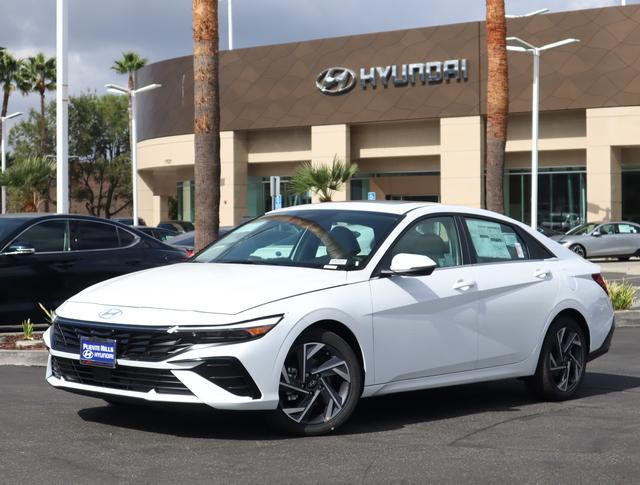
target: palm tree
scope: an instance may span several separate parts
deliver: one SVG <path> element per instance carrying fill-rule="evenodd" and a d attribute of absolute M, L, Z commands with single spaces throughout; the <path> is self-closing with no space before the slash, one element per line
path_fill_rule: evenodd
<path fill-rule="evenodd" d="M 199 250 L 218 237 L 219 223 L 220 193 L 220 116 L 219 93 L 219 59 L 218 0 L 192 0 L 194 53 L 193 52 L 194 87 L 195 181 L 195 208 L 196 230 L 195 247 Z"/>
<path fill-rule="evenodd" d="M 0 117 L 3 117 L 7 115 L 10 95 L 16 88 L 23 88 L 22 78 L 20 74 L 21 70 L 22 61 L 14 57 L 5 51 L 0 49 L 0 86 L 3 95 L 2 104 L 0 111 Z M 2 140 L 2 133 L 0 129 L 0 143 Z"/>
<path fill-rule="evenodd" d="M 137 72 L 147 64 L 148 59 L 142 57 L 134 51 L 127 51 L 122 53 L 122 58 L 119 60 L 115 60 L 111 68 L 113 70 L 120 74 L 124 74 L 128 75 L 128 88 L 130 92 L 135 89 L 136 81 L 135 77 Z M 132 103 L 131 96 L 129 96 L 129 122 L 131 125 L 132 111 Z"/>
<path fill-rule="evenodd" d="M 488 57 L 487 106 L 486 149 L 486 205 L 488 209 L 500 213 L 504 213 L 504 203 L 503 186 L 509 101 L 508 78 L 508 68 L 506 44 L 506 24 L 504 0 L 486 0 L 487 53 Z"/>
<path fill-rule="evenodd" d="M 39 94 L 40 98 L 40 156 L 47 156 L 47 131 L 45 113 L 45 92 L 56 90 L 56 62 L 55 58 L 47 58 L 43 53 L 39 53 L 34 56 L 27 58 L 23 63 L 21 68 L 22 86 L 23 93 L 33 92 Z"/>
<path fill-rule="evenodd" d="M 10 189 L 13 203 L 18 205 L 19 211 L 37 212 L 43 203 L 46 205 L 50 183 L 55 176 L 55 162 L 44 157 L 32 157 L 16 161 L 8 168 L 4 174 L 0 174 L 0 185 L 6 186 Z"/>
<path fill-rule="evenodd" d="M 303 162 L 294 174 L 291 181 L 292 191 L 296 194 L 305 194 L 311 191 L 318 195 L 320 202 L 330 202 L 332 199 L 332 192 L 340 190 L 341 187 L 357 173 L 358 169 L 357 163 L 347 164 L 335 157 L 331 166 L 325 165 L 319 165 L 315 166 L 309 161 Z"/>

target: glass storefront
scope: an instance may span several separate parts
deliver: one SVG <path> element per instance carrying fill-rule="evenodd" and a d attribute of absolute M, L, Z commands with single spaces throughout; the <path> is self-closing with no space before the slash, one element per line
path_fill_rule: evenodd
<path fill-rule="evenodd" d="M 247 198 L 247 218 L 253 218 L 258 217 L 271 210 L 272 206 L 272 198 L 270 194 L 270 181 L 268 177 L 248 177 Z M 283 207 L 287 207 L 311 203 L 311 198 L 308 194 L 302 195 L 293 194 L 290 187 L 290 177 L 281 177 L 281 185 L 280 189 Z"/>
<path fill-rule="evenodd" d="M 195 181 L 181 181 L 177 183 L 177 192 L 176 196 L 177 200 L 177 212 L 178 220 L 194 222 L 195 220 Z"/>
<path fill-rule="evenodd" d="M 582 168 L 573 168 L 544 169 L 539 172 L 538 185 L 538 225 L 548 229 L 564 232 L 586 221 L 587 210 L 586 201 L 586 169 Z M 530 225 L 531 203 L 531 172 L 524 170 L 513 170 L 506 173 L 504 190 L 505 194 L 505 207 L 509 216 Z"/>
<path fill-rule="evenodd" d="M 622 220 L 640 223 L 640 166 L 635 167 L 623 168 L 622 175 Z"/>

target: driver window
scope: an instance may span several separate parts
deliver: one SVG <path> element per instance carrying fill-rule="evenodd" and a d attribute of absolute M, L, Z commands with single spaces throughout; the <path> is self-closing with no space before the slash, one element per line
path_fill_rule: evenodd
<path fill-rule="evenodd" d="M 616 233 L 615 225 L 613 224 L 606 224 L 599 227 L 599 234 L 603 236 L 610 235 L 612 235 Z"/>
<path fill-rule="evenodd" d="M 69 237 L 68 224 L 66 220 L 59 219 L 57 220 L 51 220 L 36 224 L 28 229 L 14 240 L 13 244 L 25 244 L 34 248 L 36 253 L 69 251 Z"/>
<path fill-rule="evenodd" d="M 453 217 L 435 217 L 417 221 L 405 232 L 395 244 L 391 252 L 391 258 L 397 254 L 406 253 L 427 256 L 437 263 L 438 267 L 447 267 L 458 266 L 462 264 L 462 255 L 458 233 Z"/>

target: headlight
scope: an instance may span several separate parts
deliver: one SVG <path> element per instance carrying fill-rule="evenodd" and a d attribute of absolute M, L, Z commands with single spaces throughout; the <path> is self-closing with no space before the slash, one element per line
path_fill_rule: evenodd
<path fill-rule="evenodd" d="M 174 335 L 184 343 L 199 344 L 223 343 L 245 341 L 260 338 L 265 335 L 282 320 L 283 315 L 276 315 L 230 325 L 208 326 L 175 326 L 167 330 L 167 333 Z"/>
<path fill-rule="evenodd" d="M 562 240 L 564 241 L 560 241 L 560 244 L 566 247 L 569 247 L 572 243 L 573 242 L 566 240 Z"/>

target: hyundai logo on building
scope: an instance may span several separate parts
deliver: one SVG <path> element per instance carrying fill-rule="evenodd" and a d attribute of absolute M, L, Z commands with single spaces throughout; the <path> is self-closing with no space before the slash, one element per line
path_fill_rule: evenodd
<path fill-rule="evenodd" d="M 352 70 L 341 67 L 332 67 L 321 72 L 316 79 L 316 85 L 321 92 L 330 95 L 336 95 L 346 93 L 354 87 L 356 83 L 356 75 Z"/>
<path fill-rule="evenodd" d="M 452 81 L 460 82 L 468 80 L 468 64 L 467 59 L 450 59 L 452 60 L 412 63 L 408 64 L 381 66 L 359 69 L 359 79 L 362 90 L 369 88 L 376 89 L 379 84 L 386 88 L 390 86 L 399 87 L 418 84 L 429 85 L 448 83 Z M 320 73 L 316 79 L 316 85 L 321 92 L 331 95 L 338 95 L 350 91 L 355 85 L 357 81 L 355 71 L 342 67 L 335 67 L 326 69 Z"/>
<path fill-rule="evenodd" d="M 103 319 L 113 319 L 123 314 L 122 310 L 115 308 L 111 308 L 106 310 L 99 313 L 98 316 Z"/>

